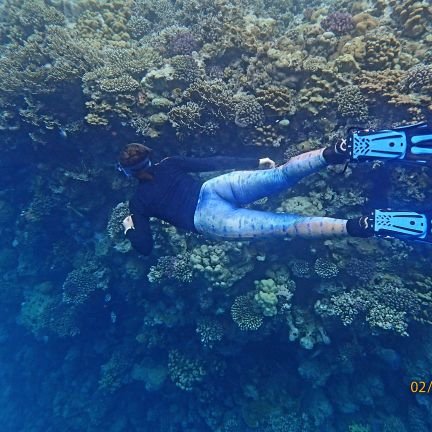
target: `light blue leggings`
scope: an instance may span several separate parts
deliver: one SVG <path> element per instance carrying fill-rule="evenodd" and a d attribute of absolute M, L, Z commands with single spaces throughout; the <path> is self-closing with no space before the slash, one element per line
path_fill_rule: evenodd
<path fill-rule="evenodd" d="M 273 169 L 250 171 L 237 171 L 218 176 L 207 181 L 202 186 L 194 218 L 194 224 L 198 232 L 212 238 L 229 240 L 274 237 L 301 237 L 305 238 L 339 236 L 347 235 L 346 226 L 346 220 L 323 217 L 310 217 L 293 214 L 268 212 L 242 208 L 245 205 L 267 196 L 284 191 L 306 176 L 328 166 L 322 155 L 323 149 L 319 149 L 302 154 L 292 158 L 283 165 Z"/>

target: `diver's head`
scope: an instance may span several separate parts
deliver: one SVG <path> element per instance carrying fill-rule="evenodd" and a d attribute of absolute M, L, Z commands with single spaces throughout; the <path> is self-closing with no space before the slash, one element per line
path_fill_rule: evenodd
<path fill-rule="evenodd" d="M 148 147 L 142 144 L 136 143 L 130 143 L 124 147 L 119 156 L 117 165 L 117 169 L 129 177 L 135 177 L 141 180 L 153 179 L 153 177 L 148 171 L 151 166 L 151 156 L 152 150 Z"/>

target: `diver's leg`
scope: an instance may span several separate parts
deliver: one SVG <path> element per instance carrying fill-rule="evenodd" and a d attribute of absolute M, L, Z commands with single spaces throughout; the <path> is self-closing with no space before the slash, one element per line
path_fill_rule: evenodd
<path fill-rule="evenodd" d="M 326 167 L 328 164 L 323 156 L 324 149 L 318 149 L 293 157 L 284 164 L 276 168 L 266 170 L 248 171 L 236 171 L 213 178 L 205 183 L 210 188 L 223 199 L 230 202 L 235 205 L 244 205 L 250 203 L 267 196 L 278 193 L 288 188 L 306 176 L 316 172 L 320 169 Z"/>
<path fill-rule="evenodd" d="M 216 238 L 233 240 L 234 239 L 245 239 L 278 237 L 301 238 L 318 238 L 341 237 L 349 235 L 346 228 L 347 220 L 324 217 L 309 217 L 292 214 L 267 212 L 233 207 L 226 204 L 219 205 L 212 199 L 198 206 L 195 216 L 195 226 L 200 233 L 209 235 Z"/>

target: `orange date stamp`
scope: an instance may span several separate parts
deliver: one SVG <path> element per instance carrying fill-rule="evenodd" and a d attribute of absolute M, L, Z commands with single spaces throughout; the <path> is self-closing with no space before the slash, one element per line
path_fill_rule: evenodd
<path fill-rule="evenodd" d="M 428 394 L 432 393 L 432 380 L 430 381 L 420 381 L 422 380 L 417 381 L 413 380 L 410 384 L 410 389 L 411 393 Z"/>

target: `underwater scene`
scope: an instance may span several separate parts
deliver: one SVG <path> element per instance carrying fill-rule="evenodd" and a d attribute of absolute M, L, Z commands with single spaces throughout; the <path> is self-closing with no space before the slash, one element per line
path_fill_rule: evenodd
<path fill-rule="evenodd" d="M 432 430 L 432 200 L 432 60 L 432 1 L 404 0 L 0 0 L 0 234 L 0 432 L 427 432 Z M 241 220 L 233 238 L 206 235 L 205 217 L 217 216 L 219 202 L 197 215 L 195 205 L 202 206 L 202 185 L 217 185 L 212 179 L 252 164 L 267 176 L 280 171 L 286 162 L 302 160 L 303 154 L 316 155 L 319 167 L 278 191 L 270 188 L 224 213 L 228 224 L 233 213 L 266 218 L 300 217 L 310 230 L 302 235 L 303 225 L 283 226 L 284 235 L 244 235 Z M 151 246 L 139 249 L 131 239 L 139 233 L 138 213 L 131 204 L 139 184 L 153 185 L 181 171 L 183 163 L 202 160 L 234 160 L 234 165 L 209 165 L 171 181 L 172 195 L 153 193 L 154 209 L 141 222 Z M 400 128 L 408 150 L 397 161 L 371 157 L 363 163 L 353 155 L 353 135 Z M 413 242 L 409 229 L 395 226 L 379 233 L 377 222 L 371 223 L 375 209 L 395 209 L 420 216 L 428 228 Z M 150 157 L 129 165 L 118 156 L 128 143 L 153 150 Z M 339 235 L 309 235 L 319 220 L 319 230 L 333 223 L 341 227 Z M 175 162 L 158 177 L 159 161 L 171 157 Z M 328 147 L 337 163 L 325 165 L 321 149 Z M 138 194 L 140 209 L 149 208 L 148 196 Z M 352 236 L 346 220 L 355 221 L 360 234 Z M 352 143 L 340 153 L 334 143 Z M 192 202 L 192 215 L 183 213 Z M 161 210 L 170 207 L 171 219 Z"/>

